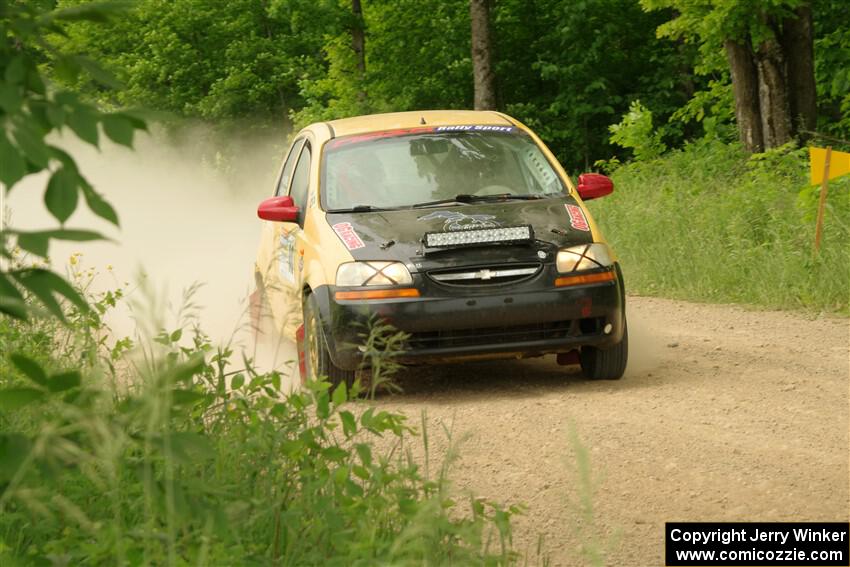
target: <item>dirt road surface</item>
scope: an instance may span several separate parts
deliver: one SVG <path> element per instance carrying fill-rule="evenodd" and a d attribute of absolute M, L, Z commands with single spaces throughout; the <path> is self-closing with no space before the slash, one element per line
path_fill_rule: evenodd
<path fill-rule="evenodd" d="M 846 318 L 807 318 L 800 315 L 636 297 L 629 298 L 632 361 L 623 380 L 615 382 L 588 382 L 572 367 L 559 367 L 551 357 L 520 361 L 502 361 L 410 369 L 398 378 L 405 393 L 381 397 L 376 404 L 408 414 L 416 424 L 426 411 L 432 455 L 443 453 L 449 445 L 440 423 L 450 426 L 455 440 L 468 435 L 450 475 L 455 491 L 528 506 L 525 514 L 515 519 L 514 544 L 536 565 L 539 534 L 544 537 L 543 550 L 553 565 L 581 565 L 587 563 L 582 544 L 601 550 L 606 565 L 638 566 L 663 565 L 664 521 L 848 521 L 849 512 L 850 408 L 850 324 Z M 571 430 L 588 453 L 590 489 L 581 481 Z M 582 495 L 590 495 L 592 517 L 586 516 L 580 503 Z"/>

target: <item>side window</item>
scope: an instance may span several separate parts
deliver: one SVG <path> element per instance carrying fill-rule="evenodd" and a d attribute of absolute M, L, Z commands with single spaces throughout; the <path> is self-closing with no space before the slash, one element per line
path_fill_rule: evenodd
<path fill-rule="evenodd" d="M 275 192 L 275 196 L 287 195 L 289 183 L 293 168 L 298 157 L 301 149 L 306 139 L 302 138 L 295 141 L 291 148 L 282 170 L 281 176 L 278 183 L 277 188 Z"/>
<path fill-rule="evenodd" d="M 302 210 L 302 215 L 305 208 L 308 194 L 310 175 L 311 149 L 309 142 L 306 142 L 296 165 L 292 177 L 292 182 L 290 190 L 290 196 L 292 197 L 294 204 Z M 303 216 L 299 221 L 303 221 Z"/>

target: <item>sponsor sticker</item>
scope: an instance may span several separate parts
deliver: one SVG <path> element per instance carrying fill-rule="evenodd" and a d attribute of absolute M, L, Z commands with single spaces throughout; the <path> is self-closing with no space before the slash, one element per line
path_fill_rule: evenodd
<path fill-rule="evenodd" d="M 349 251 L 365 247 L 364 243 L 356 232 L 350 222 L 343 222 L 342 223 L 338 223 L 332 226 L 333 229 L 343 242 Z"/>
<path fill-rule="evenodd" d="M 473 131 L 490 132 L 510 133 L 515 131 L 515 128 L 511 126 L 487 125 L 451 125 L 449 126 L 439 126 L 434 129 L 435 132 Z"/>
<path fill-rule="evenodd" d="M 570 218 L 570 224 L 574 229 L 584 231 L 589 231 L 590 229 L 581 207 L 571 204 L 565 204 L 565 207 Z"/>

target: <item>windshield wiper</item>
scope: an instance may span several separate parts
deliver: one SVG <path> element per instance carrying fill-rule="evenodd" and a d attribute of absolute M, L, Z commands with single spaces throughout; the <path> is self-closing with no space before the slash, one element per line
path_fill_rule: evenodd
<path fill-rule="evenodd" d="M 431 206 L 450 203 L 468 203 L 472 201 L 473 195 L 465 194 L 459 194 L 454 197 L 450 198 L 424 202 L 418 203 L 411 205 L 411 208 L 418 208 Z"/>
<path fill-rule="evenodd" d="M 379 207 L 371 205 L 356 205 L 349 208 L 336 209 L 332 209 L 325 211 L 328 213 L 339 213 L 362 212 L 371 212 L 378 211 L 397 210 L 399 207 Z"/>
<path fill-rule="evenodd" d="M 520 194 L 504 193 L 506 194 L 501 194 L 486 196 L 480 196 L 481 201 L 488 198 L 498 200 L 507 199 L 518 200 L 537 200 L 546 198 L 550 195 L 546 194 Z"/>
<path fill-rule="evenodd" d="M 520 200 L 536 200 L 548 197 L 550 195 L 527 194 L 523 195 L 508 193 L 503 194 L 483 195 L 459 194 L 451 198 L 419 203 L 412 205 L 411 208 L 418 208 L 450 203 L 462 203 L 466 204 L 474 202 L 497 200 L 507 200 L 511 199 Z"/>

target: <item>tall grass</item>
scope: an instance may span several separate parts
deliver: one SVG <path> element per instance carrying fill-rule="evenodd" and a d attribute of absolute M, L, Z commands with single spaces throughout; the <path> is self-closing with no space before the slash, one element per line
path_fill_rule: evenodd
<path fill-rule="evenodd" d="M 616 188 L 614 195 L 590 203 L 593 214 L 622 261 L 628 290 L 635 293 L 704 301 L 744 303 L 773 308 L 847 313 L 850 293 L 850 177 L 838 178 L 830 183 L 821 253 L 813 254 L 818 187 L 809 187 L 807 149 L 783 149 L 748 158 L 738 146 L 713 142 L 699 142 L 671 152 L 658 159 L 621 166 L 612 173 Z"/>
<path fill-rule="evenodd" d="M 510 516 L 517 510 L 473 498 L 466 507 L 449 499 L 445 469 L 433 476 L 404 449 L 417 432 L 402 415 L 377 410 L 358 400 L 359 386 L 333 388 L 326 382 L 311 382 L 301 391 L 285 394 L 279 372 L 257 372 L 250 359 L 227 346 L 215 347 L 189 317 L 146 338 L 119 341 L 105 333 L 101 315 L 116 304 L 115 292 L 91 297 L 93 316 L 70 312 L 67 327 L 50 318 L 24 322 L 0 317 L 0 565 L 375 565 L 511 564 L 518 558 L 510 545 Z M 377 437 L 393 440 L 375 445 Z"/>

